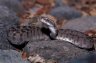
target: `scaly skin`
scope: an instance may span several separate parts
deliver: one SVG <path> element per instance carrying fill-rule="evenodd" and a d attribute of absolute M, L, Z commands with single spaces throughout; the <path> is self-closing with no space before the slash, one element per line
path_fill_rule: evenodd
<path fill-rule="evenodd" d="M 43 15 L 41 16 L 37 16 L 30 19 L 24 23 L 23 23 L 19 26 L 35 26 L 36 27 L 49 29 L 51 33 L 50 32 L 50 37 L 54 39 L 55 36 L 56 38 L 57 31 L 56 22 L 55 24 L 56 21 L 52 19 L 48 18 L 51 17 L 47 15 Z"/>
<path fill-rule="evenodd" d="M 21 26 L 23 27 L 19 26 L 14 27 L 10 28 L 10 29 L 7 34 L 8 38 L 9 41 L 13 44 L 19 45 L 25 43 L 23 42 L 36 41 L 48 40 L 50 38 L 46 35 L 50 35 L 48 34 L 50 31 L 49 32 L 45 29 L 42 28 L 42 29 L 38 27 L 35 27 L 31 26 L 33 27 L 29 26 Z"/>
<path fill-rule="evenodd" d="M 94 40 L 90 37 L 81 32 L 75 30 L 67 29 L 58 30 L 58 33 L 55 25 L 54 23 L 53 23 L 51 19 L 48 18 L 43 16 L 40 16 L 35 18 L 35 19 L 38 19 L 34 21 L 34 18 L 33 21 L 30 21 L 32 22 L 30 26 L 30 22 L 29 23 L 28 22 L 29 26 L 18 26 L 14 28 L 11 28 L 8 33 L 8 40 L 12 42 L 14 44 L 15 44 L 19 45 L 29 41 L 38 41 L 42 40 L 42 41 L 50 39 L 50 38 L 62 41 L 62 40 L 65 41 L 66 41 L 75 45 L 81 48 L 89 49 L 93 47 L 93 44 Z"/>
<path fill-rule="evenodd" d="M 35 17 L 31 20 L 33 21 L 28 21 L 28 23 L 23 23 L 26 25 L 21 26 L 23 25 L 18 25 L 20 26 L 16 25 L 16 26 L 9 29 L 7 33 L 8 38 L 7 39 L 12 45 L 17 47 L 17 46 L 21 48 L 19 49 L 23 48 L 29 41 L 40 41 L 44 40 L 53 39 L 55 38 L 57 33 L 55 24 L 53 23 L 51 19 L 48 18 L 43 16 L 38 16 L 40 17 Z M 33 20 L 36 19 L 35 21 Z M 25 43 L 26 41 L 27 43 Z"/>
<path fill-rule="evenodd" d="M 88 49 L 92 48 L 94 45 L 93 46 L 94 40 L 90 37 L 81 32 L 75 30 L 67 29 L 62 29 L 58 31 L 58 34 L 56 38 L 58 40 L 66 41 L 75 45 L 78 47 Z"/>

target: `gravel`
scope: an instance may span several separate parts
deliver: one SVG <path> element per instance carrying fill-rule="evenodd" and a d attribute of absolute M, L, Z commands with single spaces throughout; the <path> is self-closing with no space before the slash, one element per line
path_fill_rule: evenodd
<path fill-rule="evenodd" d="M 30 63 L 30 62 L 26 60 L 28 59 L 22 59 L 21 54 L 21 53 L 14 50 L 0 50 L 0 63 Z"/>

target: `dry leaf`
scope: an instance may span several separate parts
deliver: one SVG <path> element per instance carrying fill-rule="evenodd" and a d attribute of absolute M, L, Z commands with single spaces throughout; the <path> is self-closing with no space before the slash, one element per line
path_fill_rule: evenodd
<path fill-rule="evenodd" d="M 96 37 L 96 30 L 89 30 L 84 33 L 91 37 Z"/>
<path fill-rule="evenodd" d="M 92 16 L 96 16 L 96 9 L 94 7 L 90 12 L 91 17 Z"/>

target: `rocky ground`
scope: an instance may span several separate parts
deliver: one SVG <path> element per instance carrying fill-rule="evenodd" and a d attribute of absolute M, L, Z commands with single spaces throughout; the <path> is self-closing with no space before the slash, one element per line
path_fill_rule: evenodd
<path fill-rule="evenodd" d="M 77 30 L 83 32 L 88 31 L 86 30 L 96 29 L 96 16 L 85 16 L 87 17 L 83 17 L 76 19 L 71 20 L 62 27 L 64 29 L 72 29 Z"/>
<path fill-rule="evenodd" d="M 90 51 L 82 49 L 79 48 L 65 41 L 58 41 L 55 40 L 51 41 L 38 41 L 30 42 L 22 49 L 25 51 L 30 55 L 34 53 L 39 55 L 45 59 L 48 60 L 52 59 L 53 60 L 58 63 L 96 63 L 96 51 Z M 22 0 L 0 0 L 0 63 L 29 63 L 31 62 L 26 59 L 24 59 L 21 57 L 22 53 L 15 50 L 15 48 L 8 42 L 6 38 L 7 38 L 7 31 L 10 27 L 14 26 L 18 23 L 19 19 L 19 18 L 16 14 L 17 12 L 22 11 L 22 6 L 20 6 L 20 1 Z M 87 16 L 83 17 L 82 14 L 82 13 L 75 9 L 69 6 L 64 6 L 61 0 L 56 0 L 56 6 L 51 10 L 49 14 L 54 16 L 55 17 L 59 20 L 61 20 L 65 19 L 69 21 L 67 23 L 63 25 L 62 29 L 72 29 L 77 30 L 83 32 L 84 32 L 91 29 L 93 30 L 95 29 L 96 31 L 96 16 Z M 62 4 L 60 4 L 61 2 Z"/>
<path fill-rule="evenodd" d="M 25 60 L 28 60 L 26 59 L 22 59 L 21 57 L 21 53 L 17 51 L 13 50 L 0 50 L 0 63 L 31 63 Z"/>

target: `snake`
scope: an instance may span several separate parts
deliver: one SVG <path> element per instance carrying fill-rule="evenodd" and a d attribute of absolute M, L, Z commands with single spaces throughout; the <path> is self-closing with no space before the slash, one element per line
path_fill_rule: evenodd
<path fill-rule="evenodd" d="M 58 31 L 58 35 L 56 36 L 56 40 L 65 41 L 69 42 L 69 43 L 73 44 L 78 47 L 81 48 L 87 49 L 94 48 L 94 43 L 93 45 L 94 41 L 93 38 L 90 37 L 82 32 L 76 30 L 68 29 L 61 29 Z"/>
<path fill-rule="evenodd" d="M 31 25 L 27 26 L 18 26 L 10 28 L 7 34 L 8 38 L 8 41 L 12 43 L 12 44 L 19 45 L 23 44 L 29 41 L 35 42 L 33 41 L 38 41 L 43 40 L 41 41 L 47 40 L 47 41 L 51 39 L 56 40 L 62 41 L 66 41 L 80 48 L 89 49 L 93 48 L 94 46 L 93 42 L 95 41 L 93 39 L 82 32 L 70 29 L 64 29 L 56 30 L 56 27 L 49 18 L 43 16 L 43 17 L 36 18 L 39 19 L 37 22 L 35 22 L 36 25 L 39 21 L 39 25 L 41 26 L 31 26 L 33 25 L 29 26 Z"/>
<path fill-rule="evenodd" d="M 54 36 L 55 38 L 57 31 L 56 33 L 56 28 L 54 24 L 54 23 L 51 22 L 53 21 L 45 17 L 41 16 L 39 17 L 38 18 L 39 19 L 34 21 L 34 18 L 35 19 L 37 19 L 35 16 L 33 19 L 30 19 L 33 20 L 33 21 L 31 21 L 27 24 L 29 25 L 24 26 L 18 25 L 12 27 L 8 30 L 7 31 L 7 39 L 11 45 L 12 45 L 18 48 L 19 46 L 20 49 L 24 47 L 29 41 L 33 41 L 31 42 L 35 41 L 39 41 L 46 40 L 54 39 Z"/>
<path fill-rule="evenodd" d="M 27 43 L 27 42 L 31 41 L 31 42 L 35 41 L 39 41 L 50 40 L 50 37 L 48 36 L 50 32 L 49 30 L 48 32 L 48 29 L 36 27 L 31 26 L 33 27 L 29 26 L 21 26 L 23 27 L 19 26 L 16 26 L 11 28 L 6 32 L 8 32 L 7 35 L 7 40 L 12 44 L 18 45 L 22 45 L 23 44 L 24 45 L 26 41 L 26 45 Z"/>

